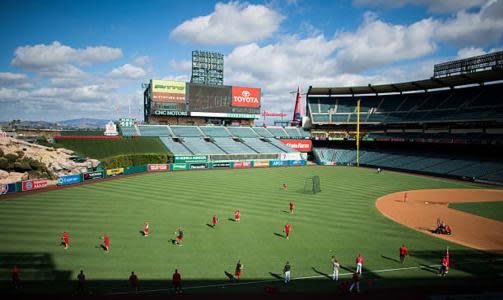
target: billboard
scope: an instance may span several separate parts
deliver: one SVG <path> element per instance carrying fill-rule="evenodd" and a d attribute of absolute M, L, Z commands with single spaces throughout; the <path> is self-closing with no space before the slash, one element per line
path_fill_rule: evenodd
<path fill-rule="evenodd" d="M 305 152 L 312 151 L 312 141 L 310 140 L 279 140 L 284 144 L 285 144 L 291 148 L 292 148 L 298 151 L 303 151 Z"/>
<path fill-rule="evenodd" d="M 43 179 L 41 180 L 32 180 L 22 181 L 22 191 L 28 191 L 42 188 L 46 187 L 48 183 L 47 180 Z"/>
<path fill-rule="evenodd" d="M 107 177 L 108 176 L 113 176 L 122 175 L 124 172 L 124 168 L 116 168 L 114 169 L 110 169 L 106 170 Z"/>
<path fill-rule="evenodd" d="M 186 83 L 177 81 L 167 80 L 152 80 L 152 101 L 157 102 L 164 102 L 185 103 L 186 101 L 185 94 L 186 96 Z"/>
<path fill-rule="evenodd" d="M 276 167 L 287 166 L 288 164 L 288 162 L 287 161 L 277 160 L 270 160 L 269 162 L 271 167 Z"/>
<path fill-rule="evenodd" d="M 256 108 L 260 107 L 260 89 L 256 88 L 244 87 L 236 86 L 232 86 L 232 106 L 245 107 L 252 107 Z"/>
<path fill-rule="evenodd" d="M 254 161 L 254 167 L 269 167 L 269 162 L 268 160 L 265 160 L 261 161 Z"/>
<path fill-rule="evenodd" d="M 212 165 L 213 168 L 230 168 L 231 166 L 231 162 L 213 162 Z"/>
<path fill-rule="evenodd" d="M 247 161 L 243 161 L 245 162 L 234 162 L 234 168 L 250 168 L 251 166 L 251 162 Z"/>
<path fill-rule="evenodd" d="M 84 180 L 88 180 L 99 179 L 103 178 L 103 172 L 101 171 L 94 171 L 96 172 L 92 172 L 84 173 L 83 176 Z"/>
<path fill-rule="evenodd" d="M 10 194 L 11 193 L 15 193 L 16 191 L 16 184 L 14 183 L 10 183 L 8 184 L 0 184 L 0 195 Z"/>
<path fill-rule="evenodd" d="M 194 164 L 190 164 L 190 169 L 205 169 L 209 166 L 205 163 L 192 163 Z"/>
<path fill-rule="evenodd" d="M 207 161 L 207 156 L 176 156 L 174 160 L 175 163 L 206 163 Z"/>
<path fill-rule="evenodd" d="M 187 170 L 187 164 L 185 163 L 173 163 L 175 164 L 171 164 L 171 168 L 173 171 L 182 170 Z"/>
<path fill-rule="evenodd" d="M 231 113 L 231 104 L 232 88 L 229 86 L 215 86 L 196 84 L 192 83 L 188 83 L 188 110 L 192 112 L 206 112 L 227 113 Z"/>
<path fill-rule="evenodd" d="M 149 164 L 148 166 L 148 170 L 149 172 L 156 171 L 169 171 L 169 164 Z"/>
<path fill-rule="evenodd" d="M 77 183 L 81 182 L 81 175 L 79 174 L 73 174 L 75 175 L 70 175 L 60 176 L 58 179 L 58 185 L 64 185 Z"/>

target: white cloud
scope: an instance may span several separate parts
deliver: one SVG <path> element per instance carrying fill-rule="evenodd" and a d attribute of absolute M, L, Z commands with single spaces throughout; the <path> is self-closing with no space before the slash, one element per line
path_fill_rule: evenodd
<path fill-rule="evenodd" d="M 143 68 L 129 64 L 125 64 L 112 70 L 109 74 L 111 77 L 129 79 L 141 79 L 145 77 L 147 73 L 146 72 Z"/>
<path fill-rule="evenodd" d="M 269 37 L 278 30 L 280 23 L 285 19 L 282 15 L 274 10 L 263 5 L 243 4 L 236 2 L 230 2 L 226 4 L 222 3 L 216 3 L 214 12 L 208 15 L 196 17 L 186 21 L 179 25 L 171 32 L 170 36 L 176 40 L 206 45 L 233 45 L 242 44 L 254 41 L 258 41 Z"/>
<path fill-rule="evenodd" d="M 169 63 L 169 67 L 174 70 L 179 71 L 186 72 L 190 73 L 192 68 L 192 61 L 190 60 L 183 60 L 179 61 L 172 59 Z"/>
<path fill-rule="evenodd" d="M 427 7 L 428 11 L 436 13 L 444 13 L 455 12 L 460 10 L 469 9 L 475 7 L 479 7 L 484 4 L 490 0 L 353 0 L 354 4 L 358 6 L 387 7 L 401 7 L 409 4 L 412 5 L 418 5 Z"/>
<path fill-rule="evenodd" d="M 0 82 L 11 82 L 22 81 L 27 79 L 27 75 L 26 74 L 16 73 L 4 72 L 0 72 Z"/>
<path fill-rule="evenodd" d="M 470 57 L 486 54 L 486 53 L 483 48 L 467 47 L 469 48 L 464 48 L 460 49 L 457 53 L 457 59 L 464 59 Z"/>
<path fill-rule="evenodd" d="M 30 70 L 37 70 L 47 68 L 51 68 L 56 65 L 62 65 L 74 63 L 83 65 L 90 64 L 101 63 L 113 60 L 122 57 L 122 50 L 118 48 L 112 48 L 104 46 L 88 47 L 81 49 L 76 49 L 62 44 L 55 40 L 52 44 L 41 44 L 30 46 L 26 46 L 18 47 L 15 51 L 15 56 L 11 62 L 15 66 Z"/>

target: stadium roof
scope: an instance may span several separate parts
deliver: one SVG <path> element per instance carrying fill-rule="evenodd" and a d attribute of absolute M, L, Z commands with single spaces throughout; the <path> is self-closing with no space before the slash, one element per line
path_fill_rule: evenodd
<path fill-rule="evenodd" d="M 315 87 L 309 86 L 308 95 L 352 95 L 371 94 L 394 93 L 398 93 L 410 91 L 431 90 L 431 89 L 448 88 L 473 84 L 483 84 L 483 83 L 503 80 L 503 69 L 493 68 L 495 69 L 465 74 L 461 74 L 438 78 L 433 77 L 429 79 L 416 81 L 390 84 L 361 86 L 345 87 Z"/>

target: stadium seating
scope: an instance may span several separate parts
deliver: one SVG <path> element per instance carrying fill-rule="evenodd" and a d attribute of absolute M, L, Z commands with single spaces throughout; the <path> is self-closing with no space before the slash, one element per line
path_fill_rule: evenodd
<path fill-rule="evenodd" d="M 197 126 L 178 126 L 172 125 L 174 126 L 170 126 L 171 129 L 177 137 L 199 137 L 203 136 L 202 132 L 199 130 Z"/>
<path fill-rule="evenodd" d="M 172 139 L 174 138 L 168 137 L 160 137 L 160 139 L 169 150 L 171 152 L 175 155 L 191 155 L 195 154 L 193 153 L 188 149 L 180 142 L 177 142 Z"/>
<path fill-rule="evenodd" d="M 214 138 L 216 144 L 227 153 L 230 154 L 243 154 L 258 153 L 258 152 L 247 146 L 245 143 L 237 141 L 231 138 Z"/>
<path fill-rule="evenodd" d="M 286 127 L 284 128 L 290 138 L 302 138 L 302 135 L 296 127 Z"/>
<path fill-rule="evenodd" d="M 262 127 L 253 127 L 253 129 L 259 136 L 269 138 L 269 137 L 273 137 L 273 134 L 269 132 L 266 128 Z"/>
<path fill-rule="evenodd" d="M 289 137 L 288 133 L 281 127 L 269 127 L 267 128 L 272 135 L 277 138 L 282 138 Z"/>
<path fill-rule="evenodd" d="M 257 137 L 257 134 L 249 127 L 228 127 L 229 132 L 234 136 L 237 137 L 245 138 L 248 137 Z"/>
<path fill-rule="evenodd" d="M 213 143 L 200 138 L 186 137 L 187 138 L 183 138 L 183 142 L 184 146 L 188 148 L 190 151 L 196 155 L 202 155 L 221 154 L 225 154 L 225 152 Z"/>
<path fill-rule="evenodd" d="M 219 126 L 201 126 L 200 128 L 203 132 L 206 135 L 210 137 L 229 137 L 231 136 L 229 132 L 227 131 L 225 127 Z"/>
<path fill-rule="evenodd" d="M 286 151 L 284 151 L 276 146 L 273 145 L 273 144 L 263 140 L 255 138 L 243 138 L 243 140 L 245 144 L 259 153 L 278 153 L 278 152 L 282 153 Z"/>
<path fill-rule="evenodd" d="M 171 136 L 171 135 L 167 127 L 168 126 L 163 126 L 155 125 L 151 126 L 147 125 L 142 125 L 138 126 L 140 133 L 141 136 Z"/>
<path fill-rule="evenodd" d="M 298 151 L 291 148 L 279 141 L 275 139 L 269 139 L 269 142 L 281 150 L 287 153 L 289 153 L 298 152 Z"/>
<path fill-rule="evenodd" d="M 121 131 L 122 135 L 127 137 L 131 136 L 135 136 L 138 135 L 135 127 L 121 127 Z"/>

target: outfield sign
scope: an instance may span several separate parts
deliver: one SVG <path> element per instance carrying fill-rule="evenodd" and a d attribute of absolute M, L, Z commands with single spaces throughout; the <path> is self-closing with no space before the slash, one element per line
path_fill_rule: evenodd
<path fill-rule="evenodd" d="M 190 169 L 205 169 L 209 166 L 205 163 L 197 163 L 193 164 L 190 164 Z"/>
<path fill-rule="evenodd" d="M 248 87 L 232 86 L 232 107 L 249 107 L 260 108 L 260 99 L 261 93 L 260 89 Z"/>
<path fill-rule="evenodd" d="M 184 111 L 178 111 L 168 110 L 156 109 L 158 110 L 154 110 L 153 114 L 155 115 L 162 116 L 188 116 L 189 114 L 188 112 Z"/>
<path fill-rule="evenodd" d="M 92 172 L 84 173 L 83 175 L 83 179 L 86 180 L 100 179 L 103 178 L 103 172 L 101 171 L 94 171 L 96 172 Z"/>
<path fill-rule="evenodd" d="M 22 191 L 27 191 L 44 188 L 45 187 L 48 185 L 48 181 L 44 179 L 40 179 L 42 180 L 32 180 L 22 181 Z"/>
<path fill-rule="evenodd" d="M 11 183 L 7 184 L 0 184 L 0 195 L 10 194 L 11 193 L 15 193 L 17 191 L 16 188 L 16 184 L 14 183 Z"/>
<path fill-rule="evenodd" d="M 187 170 L 187 164 L 185 163 L 173 163 L 175 164 L 170 164 L 171 169 L 172 171 L 183 170 Z"/>
<path fill-rule="evenodd" d="M 306 165 L 306 161 L 302 160 L 290 160 L 289 162 L 288 160 L 288 165 L 291 166 L 302 166 Z"/>
<path fill-rule="evenodd" d="M 261 161 L 254 161 L 253 164 L 254 167 L 269 167 L 269 161 L 267 160 L 263 160 Z"/>
<path fill-rule="evenodd" d="M 298 151 L 303 151 L 307 152 L 312 151 L 312 141 L 310 140 L 280 140 L 282 143 Z"/>
<path fill-rule="evenodd" d="M 277 167 L 288 166 L 288 161 L 284 160 L 286 161 L 280 160 L 270 160 L 269 163 L 270 166 L 273 167 Z"/>
<path fill-rule="evenodd" d="M 250 168 L 251 166 L 251 162 L 247 161 L 243 161 L 245 162 L 234 162 L 234 168 Z"/>
<path fill-rule="evenodd" d="M 147 168 L 149 172 L 156 171 L 169 171 L 169 164 L 148 164 Z"/>
<path fill-rule="evenodd" d="M 213 168 L 231 168 L 231 162 L 213 162 L 212 165 Z"/>
<path fill-rule="evenodd" d="M 75 175 L 70 175 L 60 176 L 58 179 L 58 185 L 64 185 L 77 183 L 81 182 L 81 174 L 73 174 Z"/>
<path fill-rule="evenodd" d="M 260 115 L 258 114 L 237 113 L 220 113 L 200 112 L 194 112 L 190 111 L 190 116 L 197 117 L 209 117 L 224 118 L 228 118 L 249 119 L 256 119 L 260 118 Z"/>
<path fill-rule="evenodd" d="M 151 80 L 152 96 L 152 101 L 159 102 L 185 103 L 186 102 L 185 98 L 186 94 L 186 82 L 181 82 L 169 80 Z"/>
<path fill-rule="evenodd" d="M 174 160 L 175 163 L 206 163 L 207 161 L 207 156 L 176 156 Z"/>
<path fill-rule="evenodd" d="M 106 170 L 107 177 L 108 176 L 113 176 L 122 175 L 124 172 L 124 168 L 116 168 L 114 169 L 110 169 Z"/>

